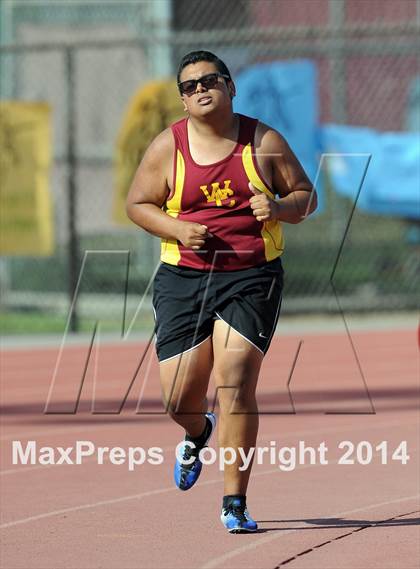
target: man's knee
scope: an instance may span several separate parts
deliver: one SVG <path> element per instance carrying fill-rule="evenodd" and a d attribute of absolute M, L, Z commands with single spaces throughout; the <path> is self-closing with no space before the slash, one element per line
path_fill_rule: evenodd
<path fill-rule="evenodd" d="M 202 414 L 203 410 L 206 406 L 206 397 L 202 398 L 192 393 L 186 393 L 182 394 L 173 394 L 168 398 L 163 395 L 163 402 L 167 413 L 174 419 L 177 415 L 188 414 Z"/>
<path fill-rule="evenodd" d="M 233 387 L 220 385 L 217 389 L 217 395 L 221 414 L 240 413 L 251 413 L 256 411 L 257 407 L 255 393 L 255 389 L 245 384 Z"/>

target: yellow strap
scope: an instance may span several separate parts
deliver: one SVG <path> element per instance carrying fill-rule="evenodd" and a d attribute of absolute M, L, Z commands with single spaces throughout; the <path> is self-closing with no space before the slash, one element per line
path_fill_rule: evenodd
<path fill-rule="evenodd" d="M 278 257 L 283 253 L 284 247 L 284 238 L 281 223 L 275 220 L 274 221 L 264 222 L 262 226 L 261 233 L 264 243 L 266 260 L 270 261 Z M 268 195 L 271 199 L 275 199 L 275 195 L 271 191 L 264 183 L 256 170 L 252 156 L 252 146 L 249 142 L 242 152 L 242 161 L 247 177 L 254 187 Z"/>
<path fill-rule="evenodd" d="M 179 148 L 177 151 L 176 166 L 175 189 L 173 196 L 166 203 L 166 213 L 172 217 L 177 218 L 181 210 L 181 202 L 184 185 L 185 175 L 185 161 Z M 181 255 L 177 241 L 170 239 L 162 239 L 161 244 L 161 261 L 174 265 L 178 265 Z"/>

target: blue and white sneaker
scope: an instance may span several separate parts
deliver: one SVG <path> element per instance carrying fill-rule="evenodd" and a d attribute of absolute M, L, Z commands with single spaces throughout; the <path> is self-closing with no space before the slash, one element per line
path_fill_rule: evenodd
<path fill-rule="evenodd" d="M 253 532 L 257 531 L 258 527 L 257 523 L 252 519 L 247 509 L 245 500 L 240 498 L 233 498 L 227 505 L 222 507 L 221 520 L 227 530 L 231 533 L 238 533 Z"/>
<path fill-rule="evenodd" d="M 199 451 L 206 446 L 214 431 L 216 423 L 216 417 L 214 413 L 206 413 L 208 434 L 206 438 L 200 447 L 192 448 L 187 444 L 180 448 L 179 454 L 182 458 L 182 462 L 191 461 L 191 464 L 183 464 L 176 458 L 174 469 L 174 480 L 178 488 L 184 491 L 188 490 L 195 484 L 199 477 L 202 469 L 202 464 L 198 457 Z"/>

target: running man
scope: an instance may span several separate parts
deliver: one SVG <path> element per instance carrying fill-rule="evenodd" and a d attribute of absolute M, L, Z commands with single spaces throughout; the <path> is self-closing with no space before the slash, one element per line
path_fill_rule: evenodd
<path fill-rule="evenodd" d="M 156 321 L 156 345 L 164 401 L 171 416 L 185 431 L 185 437 L 175 464 L 175 481 L 180 490 L 188 490 L 197 481 L 202 465 L 197 454 L 208 442 L 215 427 L 216 416 L 207 412 L 207 393 L 210 374 L 213 370 L 219 405 L 218 443 L 220 447 L 242 448 L 245 453 L 257 444 L 258 412 L 255 393 L 260 368 L 273 336 L 279 315 L 283 281 L 283 271 L 280 258 L 284 247 L 280 222 L 299 223 L 316 208 L 316 194 L 301 165 L 280 133 L 255 119 L 233 112 L 232 101 L 235 95 L 235 86 L 227 67 L 218 57 L 208 51 L 194 51 L 184 56 L 179 66 L 177 81 L 186 117 L 160 133 L 148 148 L 138 168 L 127 198 L 127 214 L 134 223 L 161 239 L 161 264 L 155 277 L 153 299 Z M 221 520 L 230 533 L 256 531 L 257 525 L 247 510 L 246 495 L 251 467 L 241 471 L 242 461 L 239 456 L 234 463 L 225 465 Z"/>

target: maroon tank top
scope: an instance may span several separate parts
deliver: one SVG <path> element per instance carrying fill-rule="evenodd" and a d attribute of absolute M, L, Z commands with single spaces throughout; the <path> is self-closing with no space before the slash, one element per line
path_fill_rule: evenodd
<path fill-rule="evenodd" d="M 207 239 L 202 249 L 195 251 L 185 247 L 178 241 L 162 238 L 161 261 L 169 264 L 204 270 L 237 270 L 263 264 L 281 255 L 284 245 L 281 225 L 278 221 L 266 222 L 257 221 L 248 202 L 253 195 L 248 186 L 249 181 L 260 190 L 275 198 L 260 171 L 255 157 L 254 136 L 258 120 L 239 114 L 240 123 L 237 144 L 231 153 L 222 160 L 212 164 L 200 165 L 194 162 L 190 152 L 186 118 L 171 125 L 175 143 L 173 189 L 166 201 L 164 208 L 167 214 L 178 219 L 206 225 L 213 237 Z"/>

